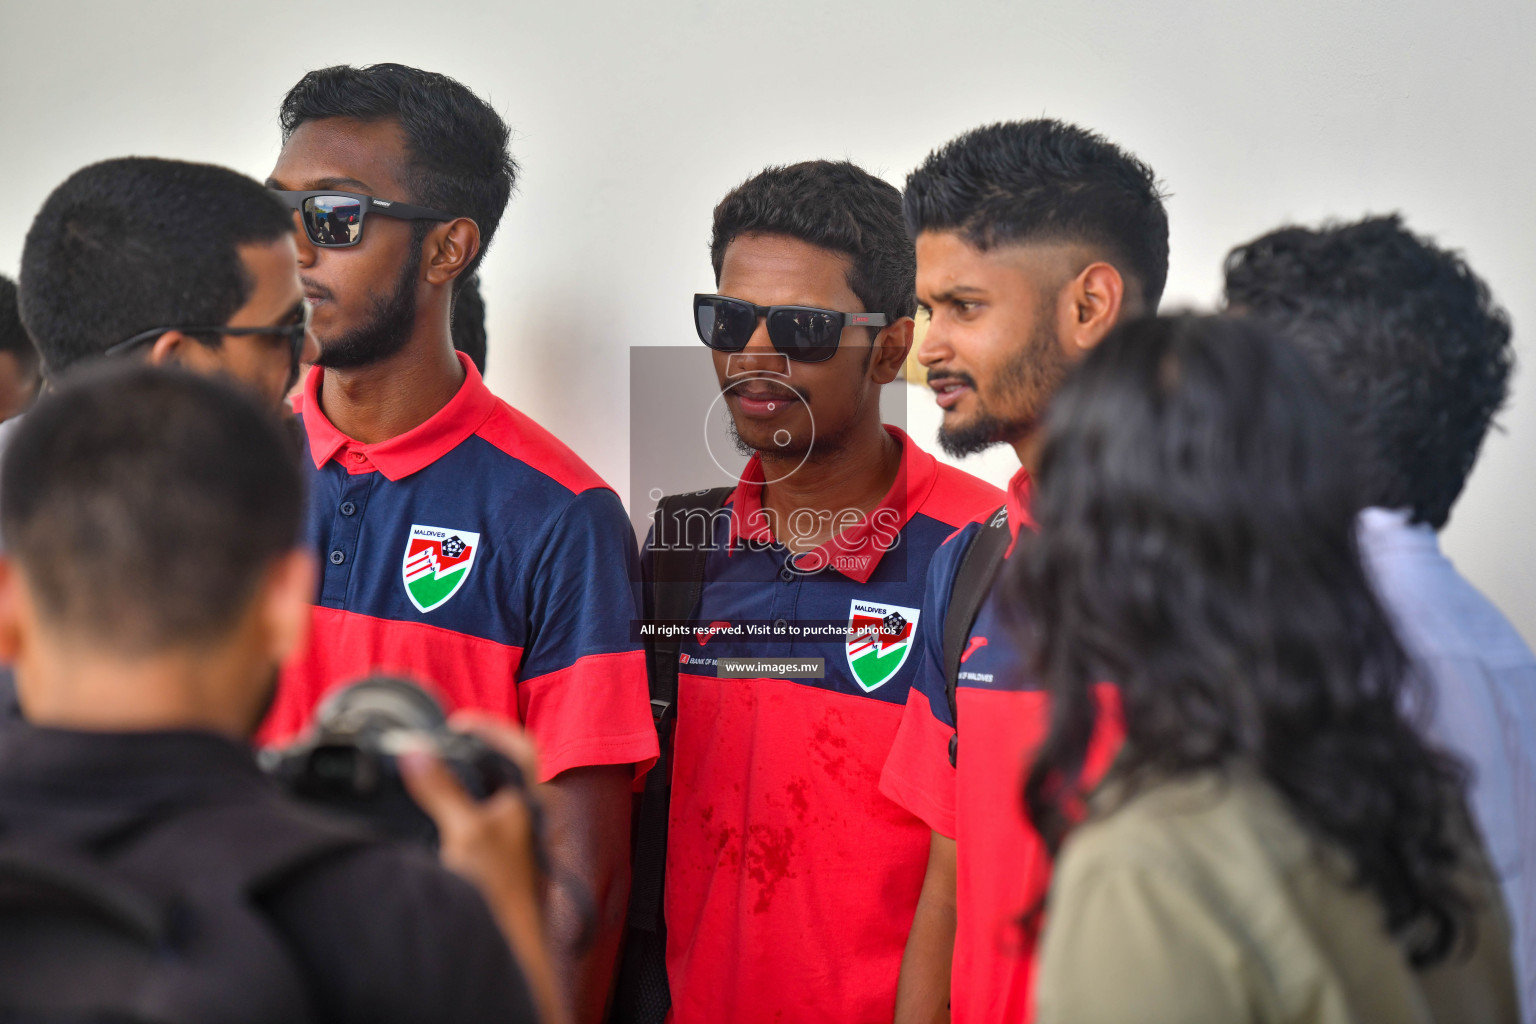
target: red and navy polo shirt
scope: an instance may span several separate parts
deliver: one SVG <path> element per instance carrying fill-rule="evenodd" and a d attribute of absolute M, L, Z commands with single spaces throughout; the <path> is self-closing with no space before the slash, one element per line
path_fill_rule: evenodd
<path fill-rule="evenodd" d="M 957 841 L 957 928 L 952 966 L 951 1019 L 958 1024 L 1031 1020 L 1034 943 L 1019 924 L 1022 916 L 1046 896 L 1051 872 L 1050 856 L 1022 809 L 1022 789 L 1028 762 L 1049 729 L 1048 701 L 1002 616 L 995 587 L 980 608 L 963 652 L 956 690 L 959 736 L 956 767 L 949 763 L 949 742 L 956 731 L 947 700 L 941 641 L 953 583 L 964 555 L 981 526 L 972 523 L 948 539 L 931 561 L 919 627 L 928 634 L 903 718 L 880 780 L 880 792 L 924 820 L 932 830 Z M 1096 780 L 1109 765 L 1121 738 L 1116 691 L 1105 685 L 1098 693 L 1103 713 L 1085 765 L 1085 777 Z M 1029 476 L 1022 468 L 1010 483 L 1006 505 L 1009 529 L 1016 540 L 1021 527 L 1034 527 L 1028 512 Z"/>
<path fill-rule="evenodd" d="M 490 393 L 469 358 L 459 355 L 466 379 L 452 400 L 422 425 L 377 445 L 355 442 L 326 420 L 318 401 L 321 370 L 311 370 L 299 407 L 312 464 L 307 540 L 320 557 L 321 575 L 308 646 L 281 673 L 278 697 L 259 738 L 268 744 L 286 741 L 306 726 L 317 703 L 334 687 L 375 671 L 404 673 L 434 685 L 451 709 L 487 709 L 524 724 L 538 742 L 543 780 L 574 767 L 652 762 L 657 753 L 643 650 L 631 637 L 631 621 L 637 617 L 637 558 L 633 532 L 619 498 L 574 453 L 537 424 Z"/>
<path fill-rule="evenodd" d="M 717 629 L 701 629 L 682 643 L 665 898 L 668 970 L 676 1022 L 875 1021 L 891 1019 L 902 954 L 925 871 L 930 835 L 924 823 L 880 794 L 877 783 L 923 650 L 919 604 L 930 557 L 955 528 L 997 507 L 999 490 L 935 460 L 897 429 L 887 428 L 903 445 L 902 471 L 881 505 L 826 545 L 796 558 L 775 539 L 762 511 L 762 468 L 754 457 L 729 501 L 730 516 L 717 516 L 699 604 L 692 617 Z M 720 678 L 720 658 L 822 659 L 822 678 Z M 839 632 L 771 644 L 722 630 L 743 623 L 835 623 Z M 889 629 L 848 639 L 848 629 L 879 622 Z"/>

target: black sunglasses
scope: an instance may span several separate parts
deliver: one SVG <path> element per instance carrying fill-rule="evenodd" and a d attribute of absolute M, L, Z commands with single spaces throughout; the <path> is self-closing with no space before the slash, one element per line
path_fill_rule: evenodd
<path fill-rule="evenodd" d="M 170 331 L 176 331 L 189 336 L 252 336 L 257 335 L 286 338 L 291 348 L 292 356 L 296 364 L 301 357 L 305 335 L 309 328 L 310 306 L 305 302 L 301 319 L 296 323 L 267 326 L 232 327 L 228 326 L 177 326 L 159 327 L 140 332 L 107 348 L 103 354 L 108 357 L 116 356 L 148 343 Z"/>
<path fill-rule="evenodd" d="M 358 193 L 330 190 L 294 191 L 270 189 L 286 207 L 300 211 L 307 238 L 316 246 L 336 248 L 353 246 L 362 242 L 364 218 L 370 211 L 399 219 L 451 221 L 457 218 L 453 215 L 429 208 L 381 199 Z"/>
<path fill-rule="evenodd" d="M 760 318 L 766 318 L 768 336 L 774 348 L 791 359 L 806 362 L 825 361 L 836 353 L 843 329 L 850 326 L 882 327 L 888 324 L 884 313 L 849 313 L 813 307 L 790 305 L 761 306 L 739 299 L 718 295 L 696 294 L 694 298 L 695 325 L 700 338 L 708 346 L 718 351 L 741 352 L 749 342 Z"/>

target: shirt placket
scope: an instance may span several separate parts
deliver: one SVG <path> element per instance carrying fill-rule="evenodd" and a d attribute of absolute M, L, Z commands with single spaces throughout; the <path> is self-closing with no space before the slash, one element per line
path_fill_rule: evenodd
<path fill-rule="evenodd" d="M 780 637 L 785 626 L 796 619 L 799 599 L 805 575 L 792 567 L 793 555 L 785 549 L 775 548 L 779 564 L 771 610 L 773 627 Z M 788 643 L 775 642 L 772 653 L 790 656 L 796 652 L 796 641 L 792 638 Z"/>
<path fill-rule="evenodd" d="M 378 472 L 352 473 L 344 476 L 332 517 L 326 550 L 322 551 L 323 581 L 320 604 L 335 608 L 345 608 L 352 569 L 356 560 L 360 535 L 369 496 Z M 348 463 L 366 464 L 366 456 L 353 450 L 340 456 Z"/>

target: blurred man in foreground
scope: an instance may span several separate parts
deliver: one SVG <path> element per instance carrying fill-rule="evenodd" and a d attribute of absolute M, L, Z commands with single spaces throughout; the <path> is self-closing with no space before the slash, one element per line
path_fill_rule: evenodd
<path fill-rule="evenodd" d="M 4 460 L 0 519 L 10 548 L 0 563 L 0 656 L 13 663 L 28 724 L 14 727 L 0 746 L 0 825 L 9 855 L 42 849 L 58 871 L 136 898 L 111 900 L 148 928 L 151 949 L 174 951 L 182 974 L 166 975 L 162 956 L 130 961 L 144 980 L 116 988 L 127 969 L 108 943 L 66 943 L 68 984 L 35 984 L 60 970 L 43 940 L 16 942 L 25 915 L 0 915 L 7 944 L 0 1007 L 109 1012 L 123 1016 L 212 1020 L 305 1019 L 372 1021 L 533 1020 L 527 984 L 508 949 L 509 938 L 550 1005 L 525 805 L 509 794 L 481 805 L 468 804 L 435 762 L 410 762 L 409 777 L 443 834 L 443 855 L 465 878 L 456 877 L 417 852 L 353 835 L 286 800 L 258 770 L 247 742 L 272 697 L 277 664 L 304 638 L 314 577 L 313 558 L 299 547 L 303 508 L 302 477 L 276 421 L 233 389 L 181 372 L 137 367 L 90 372 L 46 400 L 23 421 Z M 156 905 L 165 905 L 180 924 L 156 934 Z"/>
<path fill-rule="evenodd" d="M 1258 316 L 1297 342 L 1329 386 L 1355 439 L 1363 486 L 1360 537 L 1361 551 L 1404 643 L 1431 685 L 1430 735 L 1472 765 L 1471 805 L 1501 879 L 1513 923 L 1526 1017 L 1536 1014 L 1536 657 L 1502 613 L 1462 576 L 1439 548 L 1437 532 L 1445 526 L 1496 413 L 1506 400 L 1514 359 L 1508 318 L 1463 258 L 1409 232 L 1395 216 L 1319 228 L 1286 227 L 1234 249 L 1227 259 L 1225 300 L 1232 311 Z"/>

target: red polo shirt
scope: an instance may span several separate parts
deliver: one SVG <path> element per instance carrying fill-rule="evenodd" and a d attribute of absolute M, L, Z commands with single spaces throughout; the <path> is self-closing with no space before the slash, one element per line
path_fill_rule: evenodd
<path fill-rule="evenodd" d="M 879 777 L 922 653 L 920 600 L 932 553 L 955 528 L 997 507 L 1000 491 L 935 460 L 899 431 L 888 428 L 904 445 L 903 471 L 879 507 L 825 546 L 794 558 L 777 540 L 762 508 L 762 475 L 754 460 L 730 501 L 731 517 L 718 517 L 696 619 L 704 623 L 834 624 L 838 631 L 779 643 L 704 629 L 682 645 L 666 882 L 667 964 L 677 1022 L 873 1022 L 890 1020 L 902 953 L 928 858 L 929 832 L 922 820 L 879 793 Z M 811 659 L 815 675 L 732 678 L 721 674 L 721 658 Z M 884 636 L 849 635 L 849 626 L 884 622 Z"/>
<path fill-rule="evenodd" d="M 544 780 L 572 767 L 651 762 L 657 754 L 643 651 L 631 637 L 631 620 L 636 619 L 638 567 L 633 531 L 618 497 L 569 449 L 537 424 L 490 393 L 472 363 L 461 354 L 465 382 L 449 403 L 417 428 L 378 444 L 362 444 L 341 433 L 322 413 L 317 399 L 322 370 L 311 370 L 299 408 L 312 465 L 307 533 L 322 569 L 308 646 L 282 672 L 278 697 L 260 738 L 281 743 L 306 727 L 315 706 L 331 689 L 375 671 L 411 675 L 435 687 L 450 707 L 491 710 L 526 725 L 538 743 Z"/>
<path fill-rule="evenodd" d="M 959 730 L 949 711 L 941 640 L 953 584 L 963 555 L 981 527 L 973 524 L 957 532 L 931 561 L 921 625 L 930 635 L 880 783 L 881 791 L 957 844 L 957 928 L 952 965 L 951 1012 L 955 1024 L 1029 1021 L 1031 1016 L 1035 941 L 1019 924 L 1024 914 L 1045 899 L 1053 862 L 1022 808 L 1022 787 L 1031 758 L 1050 728 L 1048 697 L 1031 670 L 995 587 L 981 606 L 962 657 L 956 693 Z M 1105 684 L 1096 691 L 1103 712 L 1084 767 L 1088 780 L 1098 779 L 1111 762 L 1122 738 L 1117 691 Z M 1029 477 L 1022 469 L 1010 484 L 1007 503 L 1008 525 L 1014 536 L 1034 523 L 1028 513 Z M 949 764 L 949 741 L 958 731 L 957 766 Z"/>

